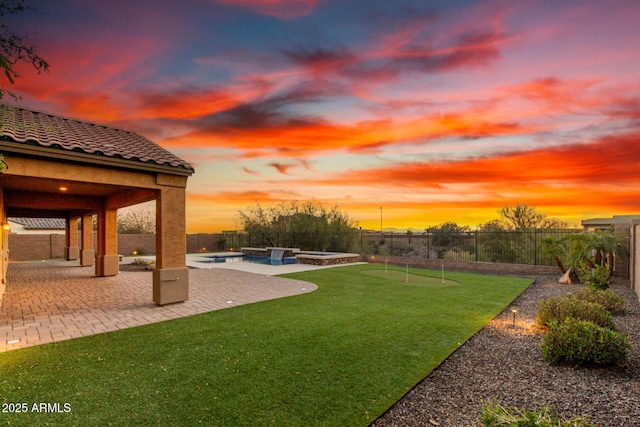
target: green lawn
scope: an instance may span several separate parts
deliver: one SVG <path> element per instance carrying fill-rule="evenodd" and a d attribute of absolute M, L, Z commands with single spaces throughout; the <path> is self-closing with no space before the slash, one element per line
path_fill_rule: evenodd
<path fill-rule="evenodd" d="M 5 411 L 10 403 L 26 403 L 30 412 L 34 403 L 60 403 L 60 410 L 71 409 L 66 413 L 0 413 L 0 425 L 107 425 L 240 426 L 246 425 L 303 426 L 366 426 L 520 294 L 532 281 L 524 279 L 447 272 L 445 285 L 441 283 L 440 272 L 415 269 L 406 270 L 368 264 L 293 274 L 286 276 L 316 283 L 320 289 L 308 294 L 237 307 L 175 320 L 0 354 L 0 394 Z"/>

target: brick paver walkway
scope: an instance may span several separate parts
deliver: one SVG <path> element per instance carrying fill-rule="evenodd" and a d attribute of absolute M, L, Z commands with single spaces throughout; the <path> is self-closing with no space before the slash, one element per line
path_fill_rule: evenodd
<path fill-rule="evenodd" d="M 82 267 L 73 262 L 59 261 L 43 262 L 14 262 L 9 264 L 6 290 L 0 310 L 0 352 L 158 322 L 239 305 L 310 292 L 318 288 L 311 283 L 240 271 L 223 269 L 190 269 L 190 297 L 188 301 L 159 307 L 152 300 L 152 272 L 122 272 L 112 277 L 94 277 L 94 267 Z"/>

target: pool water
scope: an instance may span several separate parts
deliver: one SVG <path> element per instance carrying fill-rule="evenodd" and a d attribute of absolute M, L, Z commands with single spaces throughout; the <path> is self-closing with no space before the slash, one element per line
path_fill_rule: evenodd
<path fill-rule="evenodd" d="M 296 257 L 287 257 L 280 259 L 271 259 L 271 257 L 240 254 L 235 255 L 220 255 L 206 256 L 209 260 L 200 262 L 207 263 L 215 263 L 238 262 L 245 262 L 266 265 L 271 265 L 276 266 L 283 265 L 296 264 L 297 262 Z"/>

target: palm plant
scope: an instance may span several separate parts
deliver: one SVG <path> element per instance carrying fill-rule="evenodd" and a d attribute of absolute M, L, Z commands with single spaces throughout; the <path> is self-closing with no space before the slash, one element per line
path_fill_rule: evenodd
<path fill-rule="evenodd" d="M 572 265 L 575 266 L 582 263 L 586 263 L 590 269 L 596 267 L 590 257 L 592 246 L 592 233 L 577 233 L 569 236 L 569 245 L 570 243 L 569 257 Z"/>
<path fill-rule="evenodd" d="M 600 265 L 608 268 L 609 275 L 610 277 L 615 268 L 615 255 L 628 256 L 628 249 L 621 239 L 611 231 L 600 231 L 590 235 L 590 248 L 594 253 L 595 262 Z"/>
<path fill-rule="evenodd" d="M 549 256 L 553 258 L 556 264 L 560 270 L 563 275 L 566 271 L 566 270 L 562 262 L 561 257 L 565 255 L 567 251 L 566 245 L 564 243 L 564 239 L 558 240 L 550 236 L 541 239 L 542 247 L 542 251 L 545 256 Z"/>

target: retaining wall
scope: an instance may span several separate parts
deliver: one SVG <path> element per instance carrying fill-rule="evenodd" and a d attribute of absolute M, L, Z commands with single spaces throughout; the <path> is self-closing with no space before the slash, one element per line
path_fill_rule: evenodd
<path fill-rule="evenodd" d="M 540 275 L 560 275 L 560 270 L 556 266 L 540 266 L 520 264 L 507 264 L 467 261 L 460 261 L 429 259 L 406 257 L 376 256 L 362 255 L 360 259 L 365 262 L 380 263 L 384 264 L 385 262 L 391 265 L 406 266 L 431 269 L 435 270 L 439 270 L 444 266 L 444 270 L 497 275 L 532 277 Z"/>
<path fill-rule="evenodd" d="M 315 265 L 320 266 L 337 265 L 354 263 L 360 261 L 360 256 L 353 254 L 345 254 L 322 256 L 306 254 L 301 254 L 296 256 L 298 263 L 303 264 Z"/>
<path fill-rule="evenodd" d="M 61 234 L 19 234 L 9 233 L 8 237 L 9 261 L 18 261 L 47 259 L 64 258 L 65 235 Z"/>
<path fill-rule="evenodd" d="M 65 234 L 28 234 L 8 233 L 9 261 L 25 261 L 64 258 Z M 118 239 L 118 254 L 126 256 L 133 255 L 135 251 L 140 254 L 152 255 L 156 253 L 155 242 L 156 238 L 155 234 L 119 234 Z M 187 253 L 222 251 L 226 249 L 224 245 L 217 242 L 223 234 L 187 234 Z M 94 233 L 94 249 L 96 251 L 97 237 Z"/>

